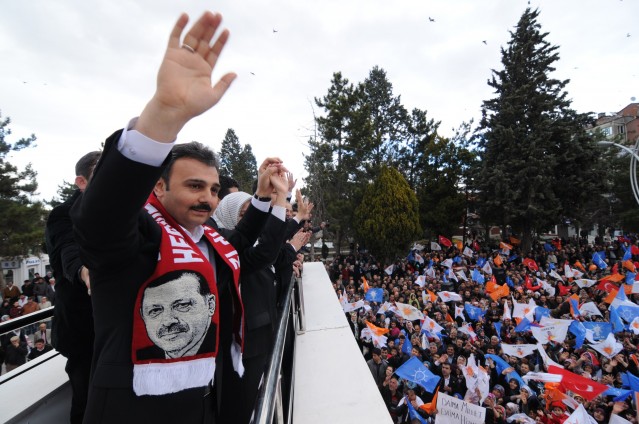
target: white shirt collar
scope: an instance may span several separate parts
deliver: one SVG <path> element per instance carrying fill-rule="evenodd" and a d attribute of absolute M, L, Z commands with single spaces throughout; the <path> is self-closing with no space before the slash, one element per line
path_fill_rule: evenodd
<path fill-rule="evenodd" d="M 184 227 L 180 226 L 190 237 L 194 243 L 198 243 L 203 236 L 204 234 L 204 229 L 202 225 L 199 225 L 199 226 L 195 228 L 194 232 L 192 233 L 186 229 Z"/>

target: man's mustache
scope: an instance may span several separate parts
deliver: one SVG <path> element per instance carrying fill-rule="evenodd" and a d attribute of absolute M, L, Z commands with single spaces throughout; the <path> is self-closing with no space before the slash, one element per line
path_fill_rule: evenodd
<path fill-rule="evenodd" d="M 197 211 L 202 211 L 211 212 L 212 210 L 211 206 L 210 205 L 206 203 L 203 203 L 201 204 L 190 207 L 192 208 L 189 209 Z"/>
<path fill-rule="evenodd" d="M 162 326 L 158 331 L 158 337 L 162 338 L 167 335 L 170 335 L 178 333 L 184 333 L 189 331 L 189 327 L 187 324 L 179 323 L 175 323 L 168 326 Z"/>

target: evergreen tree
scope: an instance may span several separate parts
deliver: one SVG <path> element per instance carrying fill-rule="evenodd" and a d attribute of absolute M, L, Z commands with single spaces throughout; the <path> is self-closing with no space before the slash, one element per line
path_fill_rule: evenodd
<path fill-rule="evenodd" d="M 9 153 L 34 146 L 36 139 L 35 135 L 20 139 L 11 145 L 5 138 L 12 134 L 9 125 L 12 121 L 8 117 L 3 120 L 0 114 L 0 212 L 0 257 L 17 257 L 38 252 L 41 248 L 44 236 L 45 212 L 42 203 L 32 201 L 31 197 L 36 194 L 37 187 L 36 174 L 29 163 L 22 171 L 6 160 Z M 0 289 L 4 284 L 1 271 L 0 273 Z"/>
<path fill-rule="evenodd" d="M 356 209 L 355 213 L 357 234 L 366 247 L 377 257 L 387 260 L 392 259 L 399 255 L 405 255 L 411 242 L 419 237 L 421 233 L 419 221 L 417 198 L 402 175 L 395 169 L 384 165 L 380 169 L 378 178 L 367 187 L 361 203 Z"/>
<path fill-rule="evenodd" d="M 239 183 L 240 191 L 251 192 L 252 188 L 253 182 L 257 177 L 257 165 L 256 160 L 250 145 L 242 146 L 234 130 L 229 128 L 222 143 L 219 155 L 220 163 L 220 174 L 234 178 Z"/>
<path fill-rule="evenodd" d="M 531 245 L 532 236 L 541 229 L 562 222 L 562 218 L 579 212 L 584 203 L 583 190 L 597 190 L 597 178 L 602 175 L 586 175 L 596 169 L 597 155 L 591 139 L 584 130 L 588 116 L 578 114 L 569 107 L 571 103 L 564 90 L 569 80 L 557 80 L 550 76 L 555 62 L 559 60 L 558 47 L 550 45 L 537 20 L 539 13 L 528 8 L 521 17 L 506 48 L 501 48 L 503 70 L 494 71 L 488 84 L 495 89 L 497 97 L 484 101 L 478 145 L 481 151 L 481 166 L 475 178 L 475 186 L 480 197 L 480 214 L 483 222 L 503 226 L 510 225 L 516 233 L 522 237 L 522 250 L 526 251 Z"/>
<path fill-rule="evenodd" d="M 58 187 L 57 192 L 57 196 L 46 202 L 52 209 L 59 205 L 63 203 L 71 197 L 72 197 L 78 187 L 73 183 L 67 182 L 65 179 Z"/>

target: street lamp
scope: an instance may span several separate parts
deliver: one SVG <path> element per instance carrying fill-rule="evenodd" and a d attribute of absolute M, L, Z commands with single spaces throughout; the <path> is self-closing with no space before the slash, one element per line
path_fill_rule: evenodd
<path fill-rule="evenodd" d="M 637 138 L 634 149 L 628 147 L 620 144 L 609 141 L 598 141 L 597 144 L 601 146 L 614 146 L 630 153 L 631 154 L 630 169 L 630 176 L 631 188 L 636 201 L 639 206 L 639 185 L 637 181 L 637 174 L 636 170 L 637 166 L 637 162 L 639 159 L 639 138 Z"/>

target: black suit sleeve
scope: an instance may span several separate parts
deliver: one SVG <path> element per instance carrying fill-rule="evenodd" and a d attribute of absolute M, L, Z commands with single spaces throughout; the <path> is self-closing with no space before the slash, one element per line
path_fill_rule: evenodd
<path fill-rule="evenodd" d="M 272 264 L 277 258 L 284 241 L 286 223 L 270 213 L 258 240 L 258 243 L 240 252 L 240 257 L 243 274 L 248 274 L 264 268 Z"/>
<path fill-rule="evenodd" d="M 79 248 L 73 236 L 73 225 L 69 213 L 72 206 L 81 196 L 80 191 L 77 189 L 73 196 L 65 202 L 52 210 L 46 224 L 45 237 L 48 251 L 55 276 L 59 279 L 63 278 L 75 284 L 81 284 L 79 273 L 82 263 L 80 256 Z"/>

